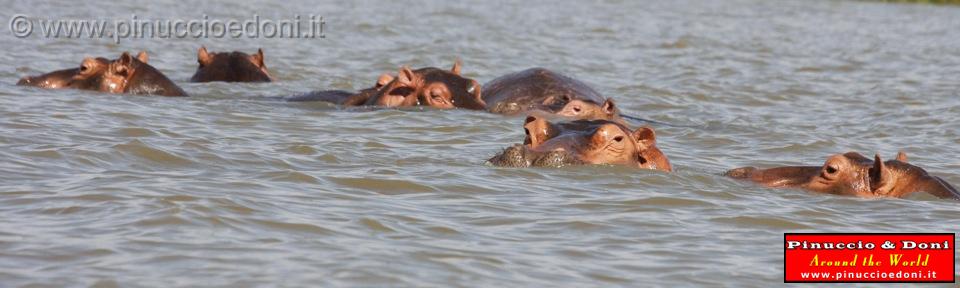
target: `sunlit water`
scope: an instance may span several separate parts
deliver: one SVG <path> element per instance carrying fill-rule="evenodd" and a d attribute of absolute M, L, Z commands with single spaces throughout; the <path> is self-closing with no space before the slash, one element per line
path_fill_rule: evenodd
<path fill-rule="evenodd" d="M 128 19 L 135 13 L 141 18 L 250 18 L 254 12 L 271 19 L 313 14 L 326 17 L 326 39 L 146 40 L 19 39 L 4 30 L 0 63 L 0 285 L 203 286 L 281 284 L 285 286 L 687 286 L 765 287 L 783 285 L 783 232 L 955 232 L 960 225 L 960 203 L 920 195 L 902 200 L 870 200 L 764 188 L 718 176 L 727 169 L 740 166 L 819 165 L 831 154 L 853 151 L 892 157 L 902 148 L 918 166 L 960 185 L 960 7 L 824 1 L 567 1 L 479 2 L 475 3 L 338 1 L 319 5 L 303 1 L 184 4 L 179 1 L 123 1 L 52 3 L 4 1 L 0 19 L 7 21 L 15 13 L 52 18 Z M 457 57 L 464 59 L 464 75 L 483 81 L 538 65 L 579 78 L 617 101 L 624 113 L 674 125 L 656 125 L 660 145 L 677 171 L 666 173 L 603 166 L 550 169 L 508 169 L 485 166 L 484 160 L 522 139 L 521 119 L 473 111 L 401 110 L 351 111 L 320 103 L 283 103 L 269 98 L 320 89 L 368 88 L 380 73 L 393 71 L 402 65 L 449 67 Z M 107 56 L 147 49 L 151 62 L 195 97 L 172 99 L 44 90 L 13 86 L 19 77 L 77 65 L 84 56 Z M 214 51 L 265 49 L 267 66 L 279 81 L 267 84 L 189 84 L 200 44 Z"/>

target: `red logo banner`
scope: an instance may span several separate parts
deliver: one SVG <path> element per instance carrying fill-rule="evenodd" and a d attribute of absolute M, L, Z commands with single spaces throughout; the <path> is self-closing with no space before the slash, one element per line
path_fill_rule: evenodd
<path fill-rule="evenodd" d="M 896 233 L 784 233 L 784 282 L 857 282 L 862 283 L 875 282 L 894 283 L 919 282 L 928 283 L 932 282 L 951 283 L 955 281 L 955 233 L 918 233 L 914 234 Z"/>

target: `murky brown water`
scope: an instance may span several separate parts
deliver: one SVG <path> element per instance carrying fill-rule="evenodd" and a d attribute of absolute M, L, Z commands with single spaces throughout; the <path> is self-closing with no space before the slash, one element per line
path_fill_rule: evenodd
<path fill-rule="evenodd" d="M 904 200 L 869 200 L 763 188 L 717 176 L 733 166 L 821 163 L 830 154 L 853 151 L 890 157 L 903 148 L 917 164 L 953 183 L 960 185 L 960 7 L 825 1 L 567 1 L 481 2 L 465 4 L 396 1 L 327 3 L 250 1 L 188 5 L 175 1 L 103 1 L 91 4 L 3 1 L 0 19 L 9 20 L 13 13 L 69 18 L 190 17 L 248 18 L 255 12 L 274 19 L 311 13 L 326 16 L 326 40 L 138 40 L 16 39 L 6 30 L 0 39 L 0 175 L 0 285 L 102 286 L 425 286 L 429 287 L 684 286 L 770 287 L 782 284 L 782 232 L 956 232 L 960 221 L 959 204 L 923 195 Z M 559 169 L 508 169 L 483 166 L 484 159 L 522 138 L 521 119 L 468 111 L 387 110 L 355 112 L 315 103 L 280 103 L 267 97 L 330 88 L 349 89 L 370 86 L 378 75 L 403 65 L 448 67 L 457 56 L 465 60 L 464 73 L 482 82 L 528 67 L 544 66 L 575 76 L 617 100 L 626 113 L 679 126 L 656 126 L 661 148 L 672 158 L 675 174 L 607 167 L 571 167 Z M 181 83 L 195 70 L 195 50 L 202 44 L 215 51 L 265 49 L 267 64 L 280 81 L 272 84 L 182 84 L 195 98 L 177 99 L 102 95 L 76 91 L 49 91 L 12 86 L 22 76 L 77 65 L 83 56 L 111 56 L 140 49 L 151 52 L 151 63 Z"/>

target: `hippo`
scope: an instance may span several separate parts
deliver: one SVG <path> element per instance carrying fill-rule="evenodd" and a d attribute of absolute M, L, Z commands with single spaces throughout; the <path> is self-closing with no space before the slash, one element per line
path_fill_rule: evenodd
<path fill-rule="evenodd" d="M 381 76 L 376 86 L 354 93 L 337 90 L 319 91 L 287 98 L 288 101 L 325 101 L 348 106 L 377 106 L 388 107 L 427 106 L 444 109 L 461 108 L 476 110 L 483 110 L 487 106 L 481 98 L 481 86 L 475 80 L 462 77 L 460 73 L 462 65 L 460 61 L 456 61 L 451 70 L 446 70 L 430 67 L 413 70 L 405 66 L 401 68 L 395 77 L 387 74 Z"/>
<path fill-rule="evenodd" d="M 814 192 L 856 196 L 864 198 L 901 198 L 916 192 L 924 191 L 941 198 L 960 199 L 960 193 L 948 183 L 939 177 L 930 175 L 923 169 L 908 163 L 906 154 L 901 151 L 894 160 L 883 162 L 878 153 L 872 160 L 856 152 L 834 155 L 828 158 L 823 166 L 791 166 L 763 169 L 752 167 L 735 168 L 723 174 L 732 178 L 752 181 L 768 187 L 799 188 Z"/>
<path fill-rule="evenodd" d="M 49 89 L 71 89 L 98 90 L 102 76 L 111 60 L 100 57 L 96 58 L 86 58 L 78 68 L 63 69 L 40 75 L 34 76 L 28 76 L 20 79 L 17 84 L 21 86 L 30 86 Z M 148 55 L 143 51 L 138 53 L 137 58 L 144 62 L 148 62 Z"/>
<path fill-rule="evenodd" d="M 191 82 L 212 82 L 216 81 L 231 82 L 271 82 L 272 78 L 265 65 L 263 51 L 262 49 L 258 49 L 257 53 L 252 55 L 237 51 L 231 52 L 210 53 L 204 46 L 198 49 L 198 66 L 197 70 L 191 79 Z"/>
<path fill-rule="evenodd" d="M 649 127 L 643 127 L 633 130 L 620 123 L 608 120 L 578 120 L 562 123 L 552 123 L 541 117 L 529 116 L 525 119 L 524 128 L 526 136 L 523 144 L 513 145 L 487 161 L 494 166 L 511 167 L 555 167 L 580 164 L 614 164 L 632 167 L 665 171 L 670 172 L 672 168 L 667 158 L 656 145 L 655 131 Z"/>
<path fill-rule="evenodd" d="M 177 96 L 188 96 L 187 93 L 159 71 L 148 64 L 136 58 L 132 57 L 125 51 L 120 57 L 109 64 L 104 73 L 98 91 L 117 94 L 122 93 L 140 95 Z"/>
<path fill-rule="evenodd" d="M 547 69 L 537 67 L 502 76 L 490 81 L 483 86 L 482 99 L 487 103 L 489 112 L 509 115 L 523 113 L 533 110 L 538 110 L 575 119 L 598 120 L 607 120 L 624 123 L 620 116 L 620 112 L 612 99 L 602 97 L 599 93 L 583 82 Z"/>
<path fill-rule="evenodd" d="M 314 91 L 284 98 L 286 101 L 295 102 L 322 101 L 347 106 L 361 106 L 365 104 L 366 100 L 394 79 L 394 76 L 384 73 L 378 79 L 376 83 L 372 87 L 363 89 L 357 92 L 351 92 L 343 90 L 332 90 Z"/>

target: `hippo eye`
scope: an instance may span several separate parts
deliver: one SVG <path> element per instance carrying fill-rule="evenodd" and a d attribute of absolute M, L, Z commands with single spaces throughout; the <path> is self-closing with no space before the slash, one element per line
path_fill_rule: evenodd
<path fill-rule="evenodd" d="M 829 174 L 834 174 L 839 171 L 838 170 L 837 168 L 831 165 L 826 167 L 826 172 Z"/>
<path fill-rule="evenodd" d="M 475 87 L 478 85 L 475 84 L 473 85 L 471 85 L 466 91 L 469 93 L 473 93 L 475 91 Z"/>
<path fill-rule="evenodd" d="M 621 141 L 625 138 L 622 136 L 617 136 L 612 139 L 617 142 L 623 142 Z"/>

